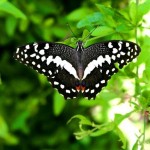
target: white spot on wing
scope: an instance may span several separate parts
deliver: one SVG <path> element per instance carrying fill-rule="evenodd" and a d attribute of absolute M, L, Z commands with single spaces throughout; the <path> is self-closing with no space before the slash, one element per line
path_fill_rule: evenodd
<path fill-rule="evenodd" d="M 107 69 L 106 74 L 109 74 L 109 70 L 108 71 Z"/>
<path fill-rule="evenodd" d="M 44 55 L 45 53 L 45 51 L 43 49 L 39 51 L 40 56 L 41 55 Z"/>
<path fill-rule="evenodd" d="M 112 55 L 112 59 L 115 60 L 116 58 L 116 56 L 114 55 Z"/>
<path fill-rule="evenodd" d="M 29 55 L 25 54 L 25 58 L 29 57 L 27 56 Z"/>
<path fill-rule="evenodd" d="M 54 85 L 59 85 L 59 82 L 55 81 L 54 80 Z"/>
<path fill-rule="evenodd" d="M 138 50 L 137 45 L 135 45 L 135 50 Z"/>
<path fill-rule="evenodd" d="M 105 80 L 101 80 L 102 85 L 104 82 L 105 84 Z"/>
<path fill-rule="evenodd" d="M 46 43 L 44 49 L 49 49 L 49 43 Z"/>
<path fill-rule="evenodd" d="M 66 93 L 70 93 L 70 89 L 69 91 L 67 88 Z"/>
<path fill-rule="evenodd" d="M 44 56 L 41 58 L 42 62 L 46 60 L 46 57 Z"/>
<path fill-rule="evenodd" d="M 42 69 L 42 72 L 46 72 L 46 70 L 44 69 Z"/>
<path fill-rule="evenodd" d="M 61 89 L 64 89 L 65 86 L 62 84 L 60 85 Z"/>
<path fill-rule="evenodd" d="M 95 90 L 93 88 L 90 92 L 91 94 L 94 93 Z"/>
<path fill-rule="evenodd" d="M 127 47 L 129 47 L 129 43 L 127 41 L 126 46 Z"/>
<path fill-rule="evenodd" d="M 115 54 L 119 51 L 115 48 L 114 47 L 112 53 Z"/>
<path fill-rule="evenodd" d="M 115 68 L 112 68 L 112 72 L 116 71 L 115 70 Z"/>
<path fill-rule="evenodd" d="M 118 42 L 119 48 L 120 51 L 122 48 L 122 46 L 123 42 L 121 41 Z"/>
<path fill-rule="evenodd" d="M 89 92 L 89 89 L 86 89 L 85 91 L 86 93 Z"/>
<path fill-rule="evenodd" d="M 16 53 L 18 53 L 19 52 L 19 48 L 18 47 Z"/>
<path fill-rule="evenodd" d="M 109 42 L 108 44 L 108 48 L 113 48 L 112 42 Z"/>
<path fill-rule="evenodd" d="M 129 57 L 131 55 L 129 50 L 127 54 Z"/>
<path fill-rule="evenodd" d="M 51 76 L 52 74 L 51 70 L 50 69 L 48 72 Z"/>
<path fill-rule="evenodd" d="M 117 54 L 117 57 L 120 58 L 120 54 Z"/>
<path fill-rule="evenodd" d="M 26 49 L 30 49 L 30 45 L 26 45 L 25 49 L 26 47 Z"/>
<path fill-rule="evenodd" d="M 40 63 L 39 65 L 38 63 L 37 68 L 41 68 Z"/>
<path fill-rule="evenodd" d="M 76 90 L 72 88 L 72 90 L 75 94 Z"/>
<path fill-rule="evenodd" d="M 95 86 L 97 88 L 100 86 L 98 82 Z"/>
<path fill-rule="evenodd" d="M 34 48 L 35 52 L 38 52 L 37 48 L 38 48 L 37 42 L 36 44 L 35 42 L 35 47 Z M 34 44 L 33 43 L 33 45 L 34 45 Z"/>
<path fill-rule="evenodd" d="M 36 64 L 33 60 L 32 63 L 34 66 Z"/>
<path fill-rule="evenodd" d="M 29 56 L 31 57 L 35 57 L 37 55 L 34 53 Z"/>
<path fill-rule="evenodd" d="M 41 57 L 38 55 L 36 55 L 36 59 L 39 59 Z"/>
<path fill-rule="evenodd" d="M 124 60 L 121 60 L 121 63 L 124 63 Z"/>
<path fill-rule="evenodd" d="M 121 55 L 125 55 L 125 53 L 121 51 L 120 53 Z"/>

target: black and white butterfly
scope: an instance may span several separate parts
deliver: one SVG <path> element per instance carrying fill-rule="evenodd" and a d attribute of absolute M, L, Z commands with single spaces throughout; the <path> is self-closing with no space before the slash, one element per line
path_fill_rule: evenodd
<path fill-rule="evenodd" d="M 107 85 L 107 82 L 111 77 L 114 73 L 118 72 L 118 70 L 115 66 L 115 62 L 119 64 L 119 68 L 121 68 L 129 62 L 138 56 L 141 50 L 139 46 L 133 42 L 125 41 L 113 40 L 115 41 L 108 41 L 94 44 L 86 48 L 83 47 L 83 42 L 78 40 L 76 48 L 71 47 L 63 44 L 55 43 L 44 42 L 34 43 L 19 47 L 16 52 L 14 56 L 17 60 L 26 65 L 36 70 L 40 73 L 45 75 L 51 83 L 53 87 L 58 89 L 59 93 L 63 95 L 65 99 L 72 99 L 77 97 L 79 93 L 82 93 L 84 97 L 87 97 L 88 99 L 95 98 L 97 93 L 99 93 L 103 87 Z"/>

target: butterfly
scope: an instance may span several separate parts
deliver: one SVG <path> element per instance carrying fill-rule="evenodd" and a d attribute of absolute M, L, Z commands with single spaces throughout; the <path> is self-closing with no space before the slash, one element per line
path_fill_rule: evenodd
<path fill-rule="evenodd" d="M 120 40 L 113 40 L 111 41 L 101 42 L 89 46 L 85 48 L 82 41 L 78 41 L 75 48 L 62 44 L 58 43 L 42 42 L 33 43 L 18 47 L 13 57 L 20 62 L 32 68 L 40 73 L 45 75 L 50 83 L 51 83 L 53 87 L 58 89 L 59 93 L 63 95 L 65 99 L 72 99 L 77 97 L 81 92 L 84 97 L 86 97 L 89 99 L 94 98 L 95 100 L 96 95 L 101 91 L 103 87 L 107 85 L 107 82 L 111 77 L 114 73 L 118 72 L 118 68 L 115 66 L 115 62 L 119 64 L 119 68 L 121 68 L 128 63 L 138 56 L 141 50 L 139 46 L 133 42 Z"/>

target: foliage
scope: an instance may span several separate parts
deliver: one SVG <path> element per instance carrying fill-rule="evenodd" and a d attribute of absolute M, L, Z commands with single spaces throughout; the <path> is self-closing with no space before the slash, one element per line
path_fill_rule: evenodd
<path fill-rule="evenodd" d="M 40 150 L 47 149 L 53 149 L 57 150 L 70 149 L 70 150 L 79 149 L 95 150 L 100 149 L 108 149 L 108 143 L 111 150 L 122 149 L 130 149 L 135 150 L 140 148 L 143 149 L 149 146 L 148 142 L 150 139 L 146 136 L 149 130 L 150 92 L 150 67 L 149 52 L 150 54 L 149 22 L 148 18 L 150 7 L 150 0 L 145 0 L 142 2 L 128 1 L 108 0 L 99 2 L 98 0 L 88 1 L 67 1 L 61 0 L 57 1 L 47 0 L 39 1 L 33 0 L 29 1 L 25 0 L 13 0 L 9 1 L 5 0 L 0 0 L 0 26 L 1 30 L 0 43 L 0 131 L 0 149 L 16 149 L 36 149 Z M 96 100 L 89 101 L 82 98 L 75 100 L 65 101 L 61 95 L 57 91 L 53 89 L 44 76 L 38 74 L 29 68 L 15 61 L 12 57 L 17 46 L 30 42 L 37 41 L 61 41 L 69 45 L 75 46 L 75 43 L 78 39 L 72 36 L 66 25 L 68 22 L 73 30 L 84 42 L 86 46 L 96 42 L 115 39 L 121 39 L 135 41 L 141 46 L 142 51 L 136 61 L 126 66 L 113 76 L 106 87 L 98 94 Z M 137 137 L 132 137 L 130 131 L 134 134 Z"/>

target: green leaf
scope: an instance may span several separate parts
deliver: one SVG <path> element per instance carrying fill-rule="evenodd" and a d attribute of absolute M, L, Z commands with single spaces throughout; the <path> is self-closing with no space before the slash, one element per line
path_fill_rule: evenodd
<path fill-rule="evenodd" d="M 17 21 L 16 18 L 15 18 L 11 16 L 7 18 L 6 21 L 6 31 L 9 36 L 13 36 L 17 25 Z"/>
<path fill-rule="evenodd" d="M 7 124 L 3 118 L 4 117 L 0 116 L 0 137 L 5 137 L 8 133 L 8 128 Z"/>
<path fill-rule="evenodd" d="M 97 28 L 92 32 L 92 36 L 98 36 L 99 38 L 102 37 L 109 35 L 110 35 L 116 32 L 113 28 L 106 26 L 101 26 Z"/>
<path fill-rule="evenodd" d="M 116 27 L 116 23 L 115 19 L 117 18 L 114 18 L 116 13 L 114 10 L 114 9 L 104 6 L 105 5 L 96 4 L 96 5 L 100 11 L 100 13 L 106 18 L 104 19 L 105 21 L 103 22 L 107 23 L 104 25 L 107 25 L 111 27 Z"/>
<path fill-rule="evenodd" d="M 18 139 L 14 136 L 9 133 L 8 125 L 7 124 L 2 116 L 0 116 L 0 138 L 4 140 L 5 140 L 6 143 L 11 144 L 18 144 Z"/>
<path fill-rule="evenodd" d="M 101 13 L 97 12 L 96 12 L 92 14 L 87 16 L 83 19 L 78 22 L 77 27 L 80 28 L 87 26 L 91 26 L 93 24 L 98 24 L 96 23 L 103 24 L 104 22 L 104 17 Z"/>
<path fill-rule="evenodd" d="M 117 127 L 116 126 L 115 131 L 116 133 L 119 137 L 122 143 L 123 143 L 122 148 L 125 149 L 126 149 L 127 145 L 127 141 L 124 135 L 121 130 Z"/>
<path fill-rule="evenodd" d="M 115 12 L 114 13 L 114 9 L 110 8 L 100 4 L 96 4 L 97 8 L 101 11 L 100 12 L 106 16 L 109 15 L 110 16 L 114 16 Z"/>
<path fill-rule="evenodd" d="M 78 21 L 82 19 L 87 16 L 87 14 L 91 13 L 91 10 L 86 8 L 80 8 L 78 9 L 77 9 L 71 12 L 67 17 L 68 20 L 71 21 Z"/>
<path fill-rule="evenodd" d="M 0 11 L 2 11 L 10 14 L 17 18 L 26 19 L 26 16 L 17 8 L 9 2 L 5 0 L 1 0 L 0 5 Z"/>
<path fill-rule="evenodd" d="M 115 114 L 114 123 L 117 125 L 119 125 L 122 121 L 130 116 L 133 112 L 132 110 L 131 112 L 124 114 L 126 115 L 119 114 Z"/>
<path fill-rule="evenodd" d="M 136 25 L 137 23 L 137 16 L 138 18 L 137 14 L 138 16 L 137 11 L 137 7 L 136 3 L 132 2 L 129 6 L 129 14 L 133 24 Z"/>
<path fill-rule="evenodd" d="M 139 140 L 138 138 L 132 148 L 132 150 L 138 150 L 138 144 Z"/>
<path fill-rule="evenodd" d="M 57 92 L 56 92 L 54 96 L 53 103 L 53 111 L 55 116 L 56 116 L 60 115 L 63 110 L 65 106 L 66 102 L 64 99 L 64 97 Z"/>
<path fill-rule="evenodd" d="M 143 3 L 138 5 L 138 21 L 141 21 L 144 15 L 148 13 L 150 10 L 150 0 L 147 0 Z"/>
<path fill-rule="evenodd" d="M 68 119 L 70 120 L 66 123 L 70 123 L 73 119 L 77 119 L 76 118 L 80 120 L 79 124 L 84 125 L 92 125 L 92 122 L 85 117 L 81 115 L 76 115 L 72 117 L 70 118 L 72 119 Z"/>
<path fill-rule="evenodd" d="M 100 126 L 98 130 L 93 132 L 92 134 L 91 132 L 91 136 L 95 137 L 98 136 L 105 134 L 108 132 L 112 131 L 114 128 L 114 124 L 115 123 L 111 122 L 110 123 Z"/>
<path fill-rule="evenodd" d="M 133 26 L 130 26 L 124 23 L 122 23 L 116 27 L 116 31 L 120 33 L 130 33 L 128 32 L 134 29 Z"/>

